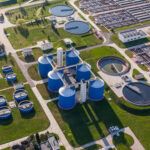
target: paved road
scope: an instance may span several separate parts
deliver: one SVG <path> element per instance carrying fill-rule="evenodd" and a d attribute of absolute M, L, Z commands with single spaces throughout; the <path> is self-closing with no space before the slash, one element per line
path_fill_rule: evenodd
<path fill-rule="evenodd" d="M 100 32 L 103 39 L 104 39 L 104 44 L 107 40 L 99 27 L 90 19 L 88 15 L 84 14 L 80 9 L 81 8 L 79 8 L 73 3 L 77 0 L 70 0 L 69 2 L 77 11 L 79 13 L 83 16 L 84 16 L 84 17 L 86 20 L 88 22 L 98 31 Z"/>

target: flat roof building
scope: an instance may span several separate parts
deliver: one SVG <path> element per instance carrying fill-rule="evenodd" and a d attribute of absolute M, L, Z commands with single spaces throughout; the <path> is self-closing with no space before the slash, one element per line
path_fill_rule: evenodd
<path fill-rule="evenodd" d="M 53 49 L 53 44 L 48 41 L 49 40 L 44 40 L 46 41 L 41 41 L 37 43 L 42 50 L 44 51 Z"/>
<path fill-rule="evenodd" d="M 144 31 L 140 30 L 138 30 L 134 29 L 136 30 L 131 30 L 123 31 L 118 34 L 119 39 L 124 43 L 125 43 L 137 40 L 144 38 L 148 37 L 147 36 L 147 35 Z"/>

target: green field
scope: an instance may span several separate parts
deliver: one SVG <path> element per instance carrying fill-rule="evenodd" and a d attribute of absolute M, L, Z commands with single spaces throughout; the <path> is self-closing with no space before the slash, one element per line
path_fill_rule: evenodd
<path fill-rule="evenodd" d="M 46 4 L 46 3 L 35 5 L 27 7 L 21 7 L 17 9 L 11 10 L 6 13 L 8 18 L 10 22 L 15 24 L 16 23 L 18 19 L 24 19 L 25 21 L 29 21 L 35 19 L 43 18 L 47 16 L 50 16 L 49 9 L 50 8 L 56 5 L 61 4 L 65 4 L 65 0 L 59 0 L 51 2 L 50 2 Z"/>
<path fill-rule="evenodd" d="M 26 85 L 25 88 L 28 91 L 29 99 L 30 100 L 34 103 L 34 106 L 35 112 L 29 115 L 29 116 L 22 116 L 17 108 L 12 109 L 12 113 L 13 119 L 10 120 L 6 122 L 0 122 L 0 144 L 6 143 L 23 137 L 28 136 L 34 133 L 47 129 L 49 125 L 49 121 L 48 121 L 46 116 L 36 98 L 29 85 Z M 13 99 L 13 94 L 14 90 L 12 89 L 11 89 L 1 92 L 0 91 L 0 95 L 5 95 L 9 102 L 10 101 Z"/>
<path fill-rule="evenodd" d="M 14 73 L 16 73 L 17 77 L 17 82 L 23 82 L 21 83 L 25 82 L 26 82 L 26 81 L 16 62 L 14 59 L 10 54 L 8 57 L 0 58 L 0 72 L 3 77 L 3 78 L 0 79 L 0 89 L 8 88 L 8 87 L 13 85 L 9 84 L 8 84 L 3 73 L 2 72 L 2 66 L 7 65 L 11 65 L 13 68 Z"/>
<path fill-rule="evenodd" d="M 46 21 L 44 23 L 37 25 L 25 25 L 21 27 L 17 28 L 18 27 L 12 28 L 8 28 L 5 30 L 8 35 L 9 35 L 8 38 L 15 49 L 18 49 L 31 46 L 36 44 L 36 42 L 47 39 L 52 42 L 54 46 L 54 50 L 56 50 L 56 48 L 61 47 L 66 48 L 63 42 L 63 39 L 68 37 L 72 39 L 72 40 L 75 44 L 74 46 L 78 48 L 84 47 L 97 45 L 102 43 L 102 40 L 98 39 L 92 34 L 78 35 L 74 35 L 67 32 L 62 28 L 60 28 L 56 31 L 52 29 L 50 24 Z"/>
<path fill-rule="evenodd" d="M 134 143 L 134 141 L 132 137 L 126 134 L 122 133 L 121 132 L 119 136 L 114 136 L 113 138 L 113 142 L 117 149 L 118 150 L 131 150 L 131 148 L 130 148 Z"/>
<path fill-rule="evenodd" d="M 93 102 L 88 102 L 83 105 L 77 105 L 73 110 L 69 111 L 63 111 L 59 109 L 56 102 L 52 102 L 48 104 L 49 107 L 58 123 L 62 129 L 66 137 L 71 144 L 76 147 L 98 139 L 107 135 L 108 135 L 108 128 L 111 126 L 116 125 L 121 128 L 129 126 L 146 149 L 150 149 L 150 144 L 149 136 L 150 132 L 149 128 L 150 116 L 150 107 L 140 107 L 134 106 L 128 103 L 122 99 L 120 99 L 106 86 L 105 98 L 103 101 L 95 103 Z M 113 55 L 121 57 L 119 53 L 115 49 L 108 47 L 100 47 L 102 48 L 97 48 L 90 51 L 81 52 L 81 57 L 86 61 L 91 64 L 94 72 L 96 73 L 98 69 L 97 70 L 96 64 L 97 60 L 102 57 L 105 56 Z M 126 144 L 123 144 L 124 146 L 121 145 L 121 147 L 126 147 Z M 109 97 L 113 100 L 108 101 Z"/>

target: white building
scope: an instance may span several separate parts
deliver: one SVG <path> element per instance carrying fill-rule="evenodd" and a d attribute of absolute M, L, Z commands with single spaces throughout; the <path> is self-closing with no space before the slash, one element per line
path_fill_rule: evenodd
<path fill-rule="evenodd" d="M 73 41 L 71 39 L 67 38 L 66 38 L 62 41 L 64 41 L 65 45 L 69 45 L 73 44 Z"/>
<path fill-rule="evenodd" d="M 120 32 L 118 35 L 119 39 L 124 43 L 125 43 L 137 40 L 144 38 L 148 37 L 147 36 L 147 35 L 144 31 L 140 30 L 128 30 L 126 31 Z"/>
<path fill-rule="evenodd" d="M 24 57 L 30 56 L 33 55 L 32 48 L 24 48 L 23 50 L 22 48 L 22 53 Z"/>
<path fill-rule="evenodd" d="M 41 41 L 36 44 L 44 51 L 53 49 L 53 44 L 51 43 L 47 40 L 43 41 Z"/>

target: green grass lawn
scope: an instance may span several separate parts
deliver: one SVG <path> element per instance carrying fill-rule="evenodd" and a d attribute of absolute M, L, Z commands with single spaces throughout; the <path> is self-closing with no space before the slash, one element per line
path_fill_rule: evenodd
<path fill-rule="evenodd" d="M 134 143 L 134 141 L 132 137 L 126 134 L 122 133 L 121 132 L 119 136 L 114 136 L 113 138 L 113 142 L 117 149 L 118 150 L 131 150 L 131 148 L 130 148 Z"/>
<path fill-rule="evenodd" d="M 49 92 L 48 88 L 48 84 L 46 83 L 44 84 L 38 84 L 37 87 L 39 91 L 43 98 L 43 99 L 47 100 L 52 99 L 58 97 L 58 93 Z"/>
<path fill-rule="evenodd" d="M 81 149 L 84 150 L 99 150 L 103 147 L 100 145 L 97 144 L 90 146 L 87 148 Z"/>
<path fill-rule="evenodd" d="M 33 65 L 28 68 L 28 72 L 31 78 L 36 81 L 41 80 L 42 80 L 42 79 L 38 73 L 38 65 L 36 64 L 34 65 Z"/>
<path fill-rule="evenodd" d="M 12 109 L 12 113 L 13 119 L 6 122 L 0 122 L 0 144 L 6 143 L 11 141 L 14 140 L 21 138 L 25 136 L 28 136 L 32 134 L 46 129 L 49 125 L 49 121 L 48 121 L 46 116 L 36 98 L 34 94 L 30 88 L 29 85 L 26 85 L 25 88 L 28 92 L 29 98 L 34 104 L 35 113 L 30 114 L 29 116 L 22 116 L 17 108 Z M 11 101 L 13 96 L 13 89 L 11 89 L 6 91 L 0 92 L 0 94 L 1 94 L 5 95 L 8 99 L 8 101 Z"/>
<path fill-rule="evenodd" d="M 65 4 L 65 0 L 56 0 L 58 1 L 54 1 L 47 4 L 41 4 L 25 7 L 21 7 L 17 9 L 11 10 L 7 12 L 6 13 L 8 18 L 10 22 L 16 24 L 17 20 L 20 19 L 25 19 L 23 20 L 28 21 L 42 17 L 45 17 L 50 16 L 49 9 L 54 6 L 60 4 Z"/>
<path fill-rule="evenodd" d="M 54 50 L 53 49 L 51 50 L 42 51 L 40 48 L 33 48 L 32 50 L 32 54 L 34 55 L 30 56 L 29 56 L 25 58 L 22 53 L 22 51 L 18 51 L 17 54 L 20 59 L 25 62 L 29 63 L 37 61 L 39 57 L 43 55 L 44 54 L 48 54 L 53 52 Z"/>
<path fill-rule="evenodd" d="M 89 51 L 84 51 L 80 53 L 81 58 L 85 61 L 92 65 L 92 69 L 94 72 L 96 74 L 98 70 L 97 65 L 96 65 L 98 60 L 104 57 L 111 56 L 116 56 L 124 59 L 122 55 L 118 52 L 117 51 L 117 50 L 112 47 L 102 46 L 104 47 L 100 47 L 98 48 L 92 49 Z"/>
<path fill-rule="evenodd" d="M 146 149 L 150 149 L 150 143 L 149 136 L 150 132 L 149 128 L 150 116 L 150 107 L 138 107 L 128 103 L 122 99 L 119 99 L 106 85 L 105 100 L 98 102 L 88 102 L 82 105 L 78 104 L 73 110 L 69 111 L 64 111 L 59 109 L 56 102 L 52 102 L 48 104 L 49 108 L 52 112 L 55 118 L 60 126 L 66 137 L 71 144 L 76 147 L 101 138 L 108 135 L 108 127 L 116 125 L 121 128 L 129 126 Z M 91 50 L 92 51 L 81 52 L 81 57 L 92 65 L 93 71 L 96 73 L 98 70 L 96 66 L 96 63 L 99 58 L 106 56 L 113 55 L 121 57 L 119 53 L 114 49 L 110 47 L 101 47 Z M 123 145 L 122 147 L 128 146 L 122 141 Z M 112 100 L 110 101 L 107 100 L 111 97 Z"/>
<path fill-rule="evenodd" d="M 23 75 L 14 59 L 10 54 L 9 56 L 2 58 L 0 58 L 0 73 L 1 73 L 3 77 L 4 78 L 0 79 L 0 89 L 2 89 L 6 88 L 13 85 L 8 84 L 3 73 L 2 72 L 2 66 L 7 65 L 11 65 L 13 68 L 14 73 L 18 74 L 17 75 L 17 82 L 26 82 L 26 81 Z"/>
<path fill-rule="evenodd" d="M 47 39 L 52 42 L 53 42 L 54 46 L 54 50 L 55 49 L 61 46 L 61 47 L 66 48 L 63 42 L 63 39 L 66 38 L 71 38 L 75 44 L 75 47 L 79 48 L 82 47 L 92 46 L 103 43 L 102 42 L 102 40 L 98 39 L 92 34 L 78 35 L 74 35 L 67 32 L 62 28 L 59 28 L 57 32 L 52 29 L 50 24 L 46 21 L 45 22 L 39 25 L 24 25 L 21 29 L 19 28 L 8 28 L 5 30 L 8 35 L 9 35 L 8 38 L 15 49 L 18 49 L 31 46 L 36 44 L 37 41 L 45 40 Z"/>

